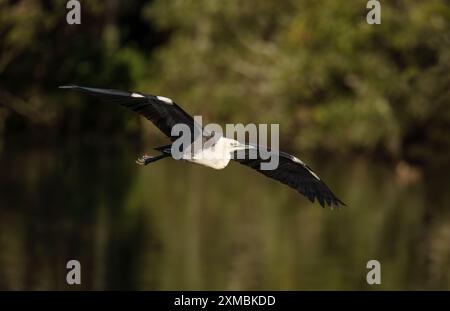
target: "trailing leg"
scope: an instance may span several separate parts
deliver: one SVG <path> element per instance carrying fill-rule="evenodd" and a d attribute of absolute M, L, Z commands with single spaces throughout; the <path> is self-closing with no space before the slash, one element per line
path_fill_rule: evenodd
<path fill-rule="evenodd" d="M 159 160 L 170 156 L 170 154 L 162 154 L 158 156 L 151 156 L 145 155 L 141 157 L 136 160 L 136 163 L 140 165 L 146 165 L 150 163 L 155 162 Z"/>

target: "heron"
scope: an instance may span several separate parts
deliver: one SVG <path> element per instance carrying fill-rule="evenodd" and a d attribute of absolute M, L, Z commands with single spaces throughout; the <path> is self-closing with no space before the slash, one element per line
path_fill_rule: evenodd
<path fill-rule="evenodd" d="M 294 189 L 299 193 L 305 196 L 313 203 L 317 200 L 322 207 L 328 206 L 333 207 L 346 206 L 336 196 L 325 183 L 310 167 L 297 157 L 283 151 L 276 151 L 280 162 L 275 170 L 262 170 L 260 164 L 265 160 L 260 157 L 252 158 L 238 158 L 231 156 L 236 152 L 248 151 L 252 149 L 258 150 L 261 146 L 254 144 L 245 144 L 230 138 L 219 136 L 213 143 L 206 147 L 205 142 L 211 138 L 211 133 L 205 132 L 194 118 L 168 97 L 146 94 L 138 92 L 130 92 L 73 85 L 63 85 L 60 89 L 68 89 L 83 92 L 95 96 L 103 101 L 117 103 L 141 115 L 150 121 L 166 136 L 171 140 L 171 144 L 153 148 L 161 154 L 154 156 L 145 155 L 137 159 L 136 163 L 140 165 L 146 165 L 172 156 L 172 144 L 180 137 L 172 134 L 172 128 L 178 124 L 184 124 L 194 133 L 199 133 L 193 140 L 201 139 L 204 148 L 200 149 L 203 155 L 221 150 L 221 157 L 212 157 L 193 156 L 182 158 L 187 161 L 203 165 L 215 169 L 224 169 L 232 160 L 251 168 Z"/>

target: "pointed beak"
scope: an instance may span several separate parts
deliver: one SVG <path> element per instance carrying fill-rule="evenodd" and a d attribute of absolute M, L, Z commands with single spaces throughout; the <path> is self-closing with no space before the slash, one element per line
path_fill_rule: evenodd
<path fill-rule="evenodd" d="M 238 144 L 233 147 L 233 151 L 236 151 L 250 149 L 255 149 L 255 147 L 250 145 L 247 145 L 240 143 Z"/>

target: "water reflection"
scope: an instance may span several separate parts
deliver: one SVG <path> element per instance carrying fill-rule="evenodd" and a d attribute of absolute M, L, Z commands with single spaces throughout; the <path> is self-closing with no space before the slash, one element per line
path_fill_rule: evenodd
<path fill-rule="evenodd" d="M 113 141 L 102 136 L 89 141 L 65 142 L 61 146 L 31 147 L 13 145 L 4 149 L 0 159 L 0 289 L 74 289 L 66 284 L 66 261 L 77 258 L 82 264 L 82 285 L 75 289 L 161 289 L 165 290 L 226 289 L 374 289 L 366 284 L 366 261 L 377 258 L 382 264 L 382 285 L 376 289 L 450 289 L 450 231 L 449 194 L 442 191 L 448 181 L 436 178 L 439 174 L 426 172 L 419 181 L 408 184 L 399 183 L 393 168 L 362 160 L 352 162 L 312 163 L 323 177 L 350 207 L 339 210 L 320 209 L 317 204 L 313 206 L 290 189 L 264 177 L 245 167 L 235 164 L 220 172 L 194 165 L 166 159 L 144 168 L 134 164 L 138 148 L 124 139 Z"/>

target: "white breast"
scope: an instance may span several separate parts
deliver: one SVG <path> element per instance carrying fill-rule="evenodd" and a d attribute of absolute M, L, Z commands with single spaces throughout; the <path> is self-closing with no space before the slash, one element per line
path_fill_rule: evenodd
<path fill-rule="evenodd" d="M 213 147 L 206 147 L 202 150 L 196 153 L 192 156 L 190 152 L 183 156 L 182 158 L 188 161 L 216 169 L 222 169 L 226 167 L 231 159 L 231 155 L 229 149 L 227 148 L 228 142 L 222 137 L 218 139 L 218 140 Z"/>
<path fill-rule="evenodd" d="M 228 164 L 230 160 L 229 158 L 227 159 L 208 159 L 192 157 L 193 158 L 187 159 L 186 158 L 187 161 L 210 167 L 217 170 L 225 168 Z"/>

